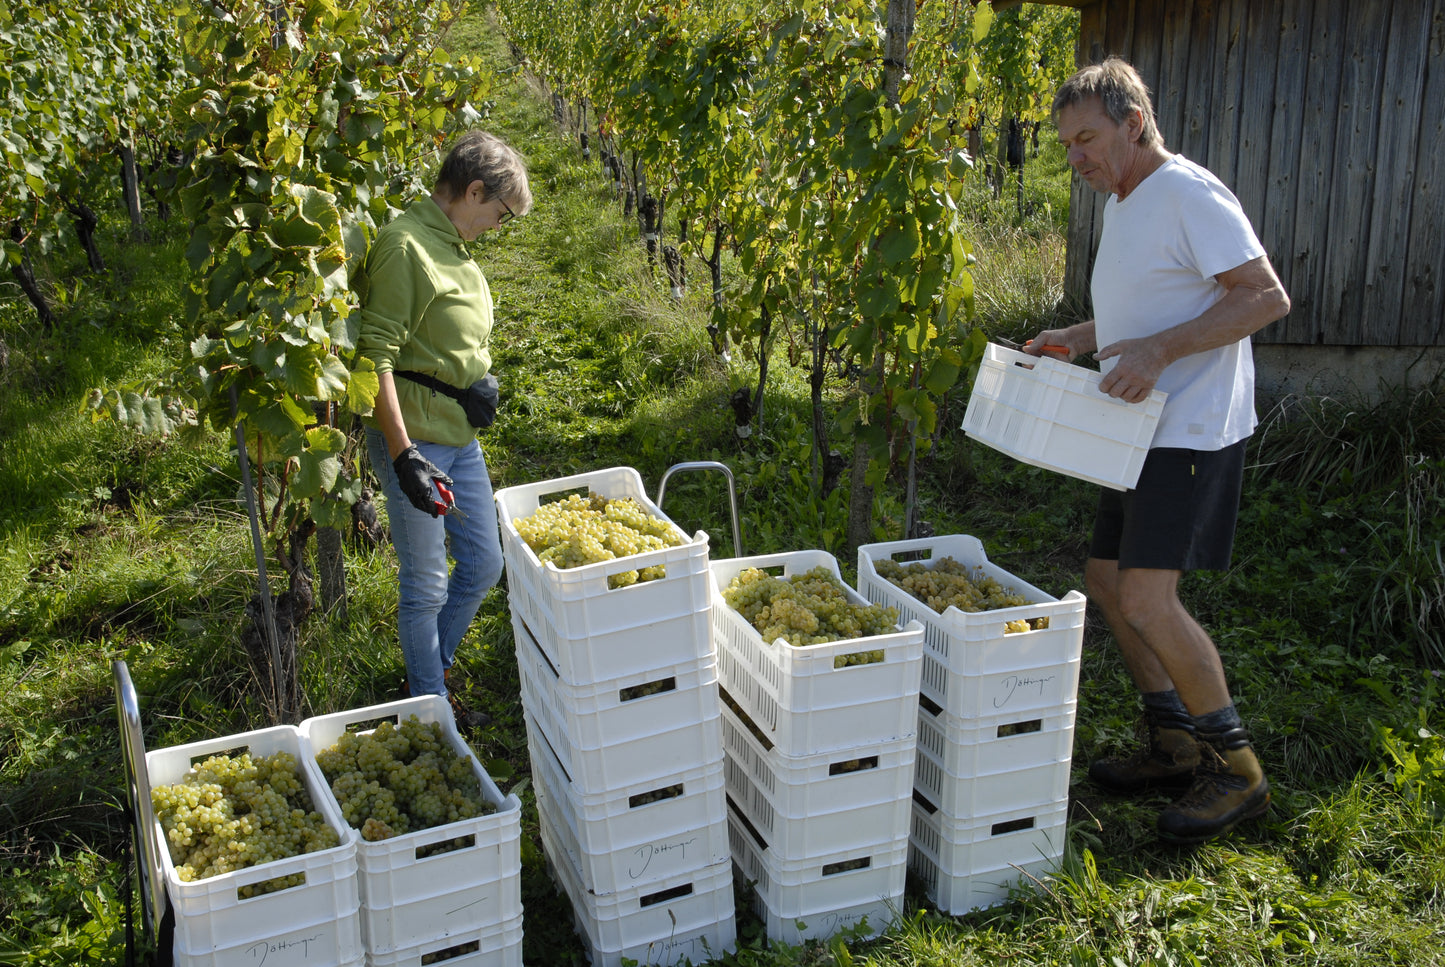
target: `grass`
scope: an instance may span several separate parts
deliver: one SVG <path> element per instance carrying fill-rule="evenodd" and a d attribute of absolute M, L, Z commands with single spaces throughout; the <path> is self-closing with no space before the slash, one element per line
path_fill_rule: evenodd
<path fill-rule="evenodd" d="M 1441 389 L 1437 387 L 1368 408 L 1345 401 L 1300 401 L 1272 416 L 1255 439 L 1234 568 L 1185 580 L 1186 601 L 1219 642 L 1277 796 L 1269 818 L 1194 852 L 1162 848 L 1151 834 L 1155 802 L 1101 798 L 1081 778 L 1071 787 L 1069 848 L 1060 874 L 1001 907 L 959 918 L 936 915 L 913 882 L 899 924 L 874 943 L 769 946 L 748 914 L 738 920 L 744 946 L 726 962 L 751 967 L 800 965 L 1445 964 L 1445 834 L 1440 777 L 1427 764 L 1441 757 L 1439 617 L 1442 484 Z M 129 246 L 117 212 L 104 236 L 112 277 L 82 277 L 74 253 L 57 252 L 49 268 L 66 281 L 70 307 L 54 333 L 40 332 L 14 293 L 0 291 L 0 336 L 8 350 L 0 398 L 0 964 L 118 963 L 124 955 L 125 835 L 109 662 L 125 659 L 139 690 L 149 749 L 249 730 L 267 723 L 236 634 L 255 573 L 226 438 L 145 439 L 81 414 L 87 392 L 164 371 L 180 347 L 181 225 L 157 226 L 157 244 Z M 733 432 L 728 379 L 748 376 L 711 354 L 703 285 L 676 305 L 649 272 L 634 221 L 623 217 L 599 174 L 552 125 L 550 105 L 511 70 L 489 122 L 529 155 L 537 209 L 477 248 L 497 300 L 496 357 L 506 408 L 484 443 L 498 488 L 621 464 L 636 467 L 651 487 L 679 460 L 724 459 L 737 475 L 747 553 L 824 547 L 849 564 L 842 542 L 843 502 L 815 495 L 806 483 L 807 387 L 799 373 L 776 365 L 762 427 L 746 441 Z M 959 437 L 961 395 L 919 472 L 920 513 L 941 533 L 977 534 L 998 565 L 1055 594 L 1079 586 L 1093 499 L 1090 486 L 1006 460 Z M 467 699 L 494 715 L 473 746 L 493 776 L 527 802 L 524 836 L 525 961 L 532 965 L 580 964 L 582 948 L 541 864 L 505 592 L 489 596 L 460 653 Z M 395 560 L 389 549 L 347 549 L 350 624 L 315 618 L 303 630 L 301 680 L 309 714 L 391 699 L 402 669 L 395 643 Z M 1055 310 L 1062 255 L 1058 205 L 1035 205 L 1026 219 L 982 186 L 974 212 L 981 325 L 1015 336 Z M 1127 677 L 1098 621 L 1089 622 L 1082 667 L 1073 759 L 1079 766 L 1130 737 L 1135 713 Z M 670 483 L 667 509 L 686 529 L 708 529 L 720 554 L 731 554 L 725 503 L 716 482 L 700 474 Z M 881 537 L 897 537 L 901 487 L 882 493 L 876 521 Z M 1038 166 L 1038 198 L 1058 198 L 1061 166 L 1046 145 Z M 1417 762 L 1407 769 L 1384 752 L 1376 728 L 1389 728 Z M 462 25 L 502 70 L 498 42 L 473 20 Z"/>

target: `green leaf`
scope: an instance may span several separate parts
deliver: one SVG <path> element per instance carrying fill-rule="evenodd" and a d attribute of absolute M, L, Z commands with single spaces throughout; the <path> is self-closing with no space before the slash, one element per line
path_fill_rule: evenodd
<path fill-rule="evenodd" d="M 985 0 L 976 5 L 974 9 L 973 40 L 975 44 L 981 42 L 987 34 L 994 19 L 994 13 L 990 2 Z"/>
<path fill-rule="evenodd" d="M 879 249 L 885 266 L 892 268 L 911 261 L 916 258 L 922 247 L 922 239 L 917 219 L 910 213 L 904 213 L 895 224 L 884 232 L 879 241 Z"/>
<path fill-rule="evenodd" d="M 238 289 L 243 289 L 242 280 L 246 275 L 245 260 L 241 253 L 235 249 L 230 249 L 220 263 L 215 266 L 206 281 L 206 307 L 212 311 L 219 310 L 235 297 Z"/>
<path fill-rule="evenodd" d="M 297 499 L 305 499 L 317 497 L 330 490 L 339 475 L 341 467 L 340 460 L 333 454 L 315 453 L 308 449 L 298 455 L 296 471 L 290 479 L 290 486 L 293 497 Z"/>
<path fill-rule="evenodd" d="M 855 286 L 859 311 L 867 318 L 881 318 L 889 316 L 897 312 L 901 304 L 898 279 L 891 275 L 882 275 L 869 282 L 860 281 Z"/>
<path fill-rule="evenodd" d="M 963 363 L 962 353 L 950 347 L 941 350 L 938 356 L 934 359 L 922 381 L 922 386 L 934 395 L 942 395 L 955 385 L 962 371 Z"/>

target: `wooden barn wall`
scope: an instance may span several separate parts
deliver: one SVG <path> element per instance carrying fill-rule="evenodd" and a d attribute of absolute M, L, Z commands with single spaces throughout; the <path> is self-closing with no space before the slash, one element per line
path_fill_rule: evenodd
<path fill-rule="evenodd" d="M 1236 192 L 1294 301 L 1292 314 L 1257 335 L 1260 342 L 1354 346 L 1418 346 L 1445 343 L 1445 0 L 1104 0 L 1081 9 L 1080 64 L 1117 53 L 1134 63 L 1154 94 L 1159 124 L 1168 147 L 1208 167 Z M 1069 295 L 1087 305 L 1087 287 L 1105 200 L 1075 178 L 1066 284 Z"/>

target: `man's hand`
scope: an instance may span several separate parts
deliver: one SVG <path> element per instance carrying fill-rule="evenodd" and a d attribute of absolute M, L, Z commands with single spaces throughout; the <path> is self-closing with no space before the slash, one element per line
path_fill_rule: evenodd
<path fill-rule="evenodd" d="M 1065 361 L 1071 361 L 1078 356 L 1090 352 L 1095 348 L 1094 324 L 1092 320 L 1068 328 L 1043 331 L 1028 341 L 1023 348 L 1023 352 L 1036 356 L 1048 355 L 1053 358 Z"/>
<path fill-rule="evenodd" d="M 401 489 L 412 505 L 433 517 L 437 517 L 439 503 L 433 496 L 434 481 L 449 486 L 453 483 L 452 479 L 423 456 L 414 444 L 405 448 L 394 460 L 393 464 Z"/>
<path fill-rule="evenodd" d="M 1151 338 L 1125 339 L 1102 348 L 1095 355 L 1099 361 L 1117 357 L 1117 362 L 1110 372 L 1102 378 L 1099 387 L 1102 392 L 1130 403 L 1142 402 L 1154 388 L 1160 376 L 1170 361 Z"/>

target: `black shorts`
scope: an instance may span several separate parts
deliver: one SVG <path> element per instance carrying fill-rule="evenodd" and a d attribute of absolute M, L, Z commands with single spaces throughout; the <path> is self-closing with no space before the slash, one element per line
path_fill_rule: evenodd
<path fill-rule="evenodd" d="M 1223 570 L 1229 568 L 1242 485 L 1246 440 L 1218 451 L 1201 451 L 1178 448 L 1155 448 L 1148 453 L 1135 490 L 1123 492 L 1105 488 L 1101 493 L 1089 553 L 1092 558 L 1117 561 L 1120 567 L 1187 571 L 1204 569 Z"/>

